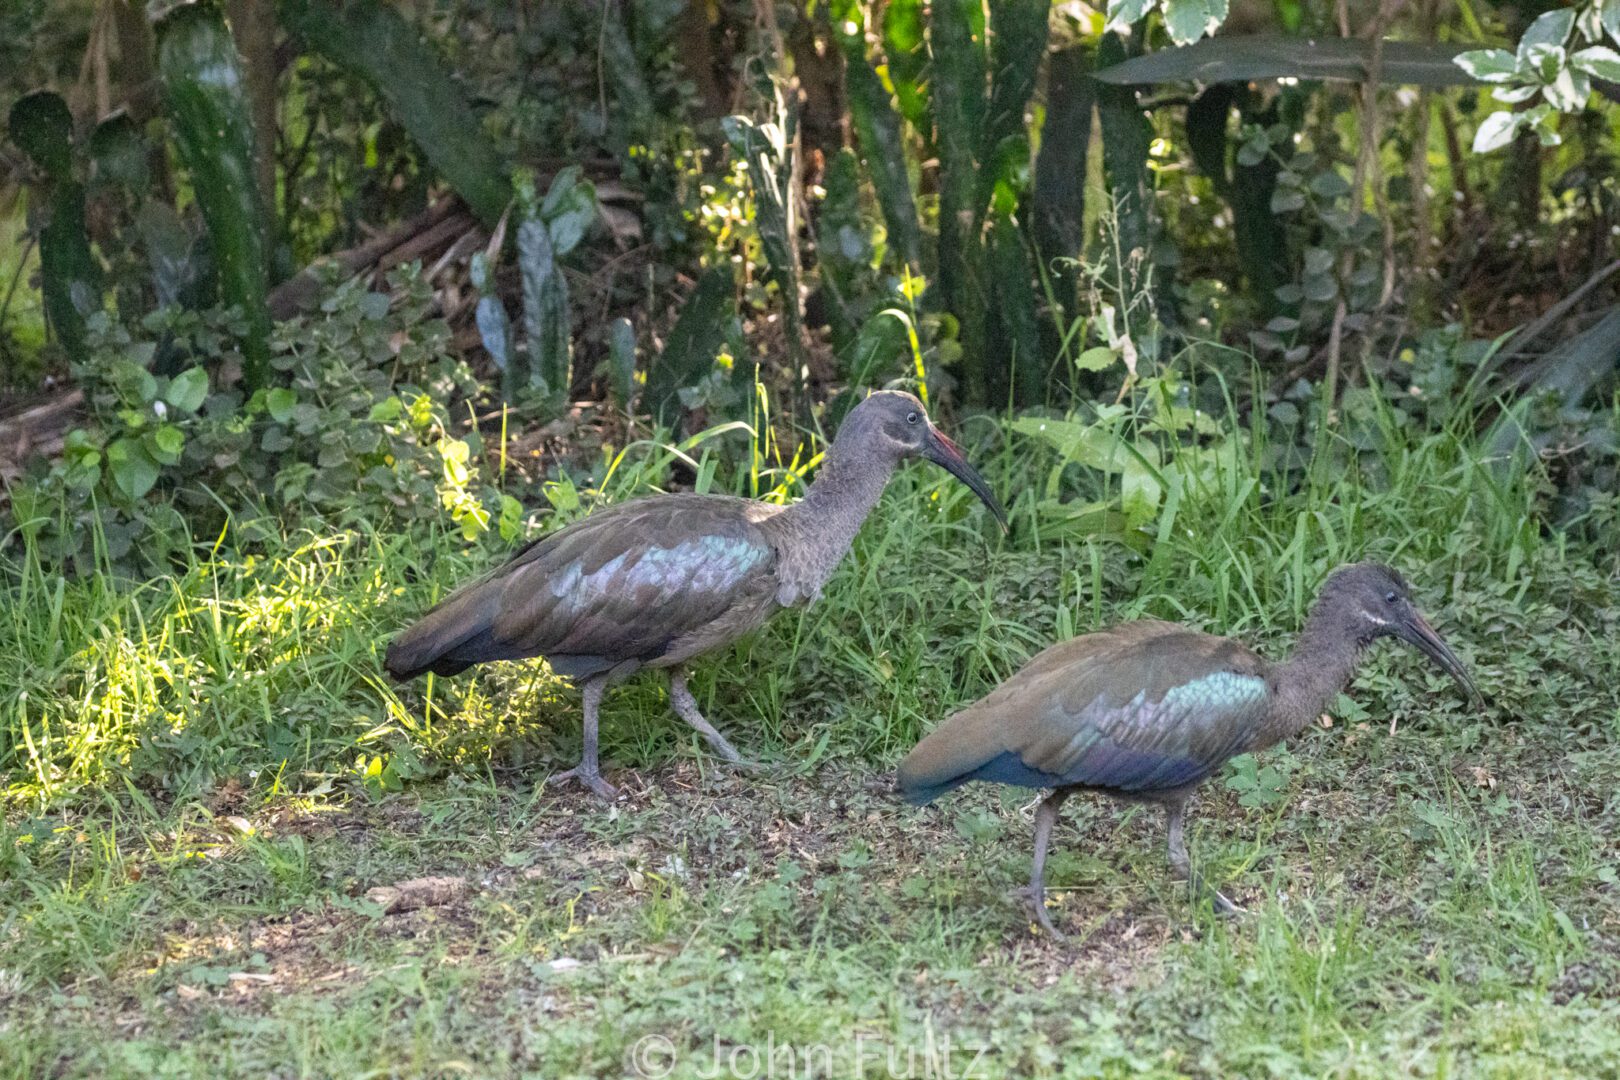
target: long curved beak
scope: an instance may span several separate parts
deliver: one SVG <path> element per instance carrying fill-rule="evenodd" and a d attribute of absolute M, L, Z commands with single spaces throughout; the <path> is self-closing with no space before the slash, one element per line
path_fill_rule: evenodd
<path fill-rule="evenodd" d="M 1008 522 L 1005 512 L 985 480 L 968 462 L 958 447 L 936 428 L 930 425 L 927 443 L 923 451 L 923 456 L 946 470 L 972 490 L 994 515 L 1005 533 L 1008 529 Z"/>
<path fill-rule="evenodd" d="M 1409 618 L 1400 625 L 1399 635 L 1422 651 L 1456 680 L 1475 701 L 1483 701 L 1482 696 L 1462 662 L 1419 613 L 1412 611 Z"/>

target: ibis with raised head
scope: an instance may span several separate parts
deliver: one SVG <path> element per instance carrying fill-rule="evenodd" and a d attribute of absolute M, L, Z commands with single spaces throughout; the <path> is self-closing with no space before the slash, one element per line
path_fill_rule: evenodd
<path fill-rule="evenodd" d="M 907 392 L 883 391 L 871 394 L 848 414 L 802 501 L 784 506 L 720 494 L 653 495 L 601 510 L 531 544 L 495 571 L 456 591 L 388 643 L 384 666 L 400 681 L 431 671 L 448 677 L 482 662 L 545 657 L 554 673 L 576 680 L 583 692 L 583 753 L 578 766 L 551 779 L 574 779 L 607 800 L 617 793 L 601 776 L 598 758 L 598 711 L 605 687 L 643 668 L 667 669 L 671 705 L 723 758 L 738 763 L 740 755 L 703 715 L 688 687 L 683 665 L 756 629 L 778 610 L 816 600 L 899 464 L 921 456 L 941 466 L 972 489 L 1005 527 L 1005 515 L 984 479 L 931 422 L 921 401 Z"/>
<path fill-rule="evenodd" d="M 1196 887 L 1183 835 L 1186 806 L 1195 789 L 1234 756 L 1265 749 L 1300 732 L 1350 682 L 1367 647 L 1380 638 L 1395 637 L 1423 651 L 1476 699 L 1479 695 L 1464 665 L 1415 608 L 1408 585 L 1398 573 L 1382 564 L 1362 563 L 1342 567 L 1327 578 L 1289 659 L 1273 664 L 1236 641 L 1165 622 L 1136 621 L 1062 642 L 1041 652 L 987 696 L 947 719 L 920 742 L 898 766 L 899 791 L 907 801 L 921 806 L 972 780 L 1051 790 L 1036 810 L 1033 869 L 1025 897 L 1036 923 L 1057 937 L 1045 905 L 1044 867 L 1050 837 L 1062 803 L 1076 791 L 1097 791 L 1117 798 L 1159 804 L 1167 810 L 1169 860 L 1177 875 Z M 1226 897 L 1211 889 L 1212 902 L 1223 914 L 1238 910 Z"/>

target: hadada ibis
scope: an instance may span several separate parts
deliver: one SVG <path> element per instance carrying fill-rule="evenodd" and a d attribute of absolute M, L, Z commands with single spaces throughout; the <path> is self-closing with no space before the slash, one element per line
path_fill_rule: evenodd
<path fill-rule="evenodd" d="M 643 668 L 668 669 L 671 707 L 729 761 L 740 761 L 737 751 L 703 716 L 687 686 L 682 664 L 753 631 L 780 609 L 816 600 L 897 466 L 907 458 L 922 457 L 939 464 L 969 487 L 1005 527 L 1005 515 L 988 486 L 955 445 L 932 425 L 920 400 L 907 392 L 885 391 L 872 394 L 849 412 L 803 500 L 787 507 L 723 495 L 675 494 L 646 497 L 599 511 L 526 547 L 502 567 L 456 591 L 388 644 L 384 666 L 402 681 L 430 671 L 446 677 L 487 661 L 546 657 L 553 671 L 581 684 L 584 710 L 582 759 L 575 768 L 552 778 L 576 780 L 608 800 L 617 793 L 601 776 L 598 760 L 598 711 L 605 687 Z"/>
<path fill-rule="evenodd" d="M 947 719 L 920 742 L 898 766 L 899 791 L 910 804 L 923 805 L 972 780 L 1051 789 L 1036 812 L 1033 871 L 1025 897 L 1039 926 L 1057 937 L 1044 904 L 1044 866 L 1049 839 L 1061 805 L 1073 792 L 1089 790 L 1128 800 L 1156 803 L 1167 809 L 1169 859 L 1175 873 L 1195 885 L 1183 836 L 1186 806 L 1193 791 L 1232 757 L 1271 746 L 1300 732 L 1349 683 L 1366 648 L 1380 637 L 1398 637 L 1423 651 L 1475 697 L 1479 696 L 1466 669 L 1413 605 L 1408 585 L 1396 571 L 1375 563 L 1340 567 L 1324 584 L 1289 660 L 1273 664 L 1235 641 L 1160 621 L 1137 621 L 1071 639 L 1046 649 L 984 698 Z M 1226 898 L 1213 891 L 1214 906 L 1224 914 L 1239 910 Z"/>

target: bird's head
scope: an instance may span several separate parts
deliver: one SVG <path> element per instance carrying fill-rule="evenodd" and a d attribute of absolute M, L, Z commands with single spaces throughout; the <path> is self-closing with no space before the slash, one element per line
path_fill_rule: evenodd
<path fill-rule="evenodd" d="M 1370 561 L 1342 567 L 1334 572 L 1323 586 L 1318 603 L 1340 632 L 1353 638 L 1358 645 L 1366 645 L 1381 637 L 1395 637 L 1416 647 L 1454 678 L 1473 697 L 1478 699 L 1480 694 L 1464 665 L 1430 625 L 1413 602 L 1409 586 L 1400 574 L 1387 566 Z"/>
<path fill-rule="evenodd" d="M 944 468 L 973 491 L 989 509 L 1005 530 L 1007 526 L 1006 515 L 986 481 L 967 461 L 959 448 L 933 425 L 922 402 L 908 392 L 891 390 L 874 392 L 850 411 L 838 433 L 837 443 L 850 446 L 859 453 L 897 462 L 916 457 L 925 458 Z"/>

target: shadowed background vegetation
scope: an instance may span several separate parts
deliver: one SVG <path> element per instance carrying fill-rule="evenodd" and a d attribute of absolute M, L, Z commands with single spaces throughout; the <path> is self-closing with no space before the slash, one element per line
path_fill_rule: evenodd
<path fill-rule="evenodd" d="M 1616 496 L 1619 210 L 1612 146 L 1620 6 L 1166 1 L 1052 5 L 1044 0 L 573 0 L 564 3 L 70 0 L 0 13 L 0 768 L 0 1069 L 30 1075 L 620 1074 L 642 1034 L 668 1037 L 680 1076 L 712 1068 L 712 1045 L 826 1044 L 849 1075 L 858 1031 L 901 1054 L 941 1034 L 987 1051 L 981 1075 L 1603 1075 L 1619 1054 L 1620 501 Z M 394 686 L 378 664 L 386 638 L 459 581 L 600 505 L 668 489 L 798 498 L 847 408 L 876 386 L 916 389 L 1009 506 L 1007 536 L 937 470 L 903 469 L 821 600 L 695 671 L 699 705 L 763 772 L 720 770 L 649 680 L 615 695 L 603 715 L 603 762 L 629 795 L 610 812 L 543 781 L 578 755 L 578 696 L 537 662 Z M 1475 708 L 1410 656 L 1387 651 L 1294 746 L 1239 760 L 1206 793 L 1195 830 L 1202 872 L 1255 914 L 1215 924 L 1164 878 L 1153 815 L 1081 806 L 1048 868 L 1068 946 L 1032 940 L 1000 889 L 1026 872 L 1027 798 L 971 791 L 925 812 L 897 807 L 884 774 L 917 737 L 1051 642 L 1124 617 L 1174 618 L 1282 653 L 1329 570 L 1364 557 L 1396 564 L 1487 694 Z M 429 874 L 457 883 L 436 903 L 401 911 L 372 890 Z"/>

